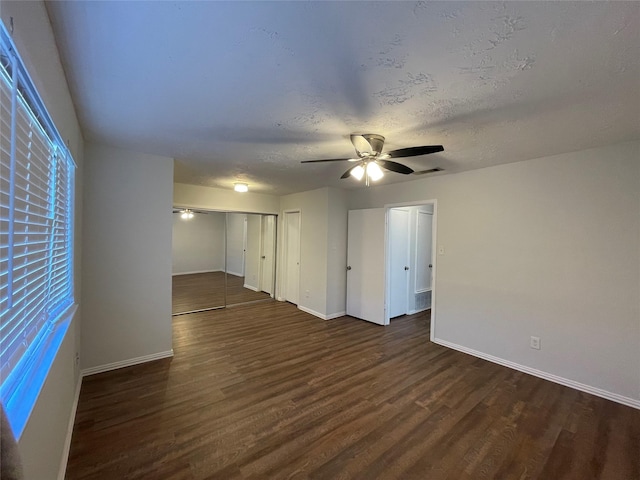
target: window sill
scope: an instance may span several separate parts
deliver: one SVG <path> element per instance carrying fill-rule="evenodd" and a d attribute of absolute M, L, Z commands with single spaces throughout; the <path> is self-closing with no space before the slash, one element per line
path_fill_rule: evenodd
<path fill-rule="evenodd" d="M 53 326 L 50 331 L 37 347 L 33 354 L 29 355 L 27 363 L 12 373 L 19 375 L 14 383 L 5 381 L 0 391 L 6 413 L 15 438 L 19 439 L 33 410 L 61 345 L 65 337 L 74 315 L 77 310 L 78 305 L 74 303 L 63 312 Z M 7 391 L 7 384 L 11 385 L 11 391 Z"/>

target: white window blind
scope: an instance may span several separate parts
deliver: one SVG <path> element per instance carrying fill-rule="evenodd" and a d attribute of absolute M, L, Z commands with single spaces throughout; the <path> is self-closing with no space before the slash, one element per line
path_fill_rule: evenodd
<path fill-rule="evenodd" d="M 31 359 L 37 355 L 39 346 L 45 343 L 61 313 L 73 303 L 73 279 L 72 256 L 74 163 L 45 110 L 12 44 L 3 30 L 0 70 L 0 266 L 0 390 L 5 408 L 22 380 L 30 376 Z"/>

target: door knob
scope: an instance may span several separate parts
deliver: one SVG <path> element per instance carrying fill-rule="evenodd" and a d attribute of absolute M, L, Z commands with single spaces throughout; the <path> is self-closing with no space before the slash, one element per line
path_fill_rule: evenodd
<path fill-rule="evenodd" d="M 408 271 L 409 269 L 408 265 L 407 267 L 406 265 L 404 268 L 405 271 Z"/>
<path fill-rule="evenodd" d="M 267 258 L 265 256 L 261 256 L 262 260 L 263 259 Z"/>
<path fill-rule="evenodd" d="M 431 268 L 434 266 L 431 264 L 429 264 L 428 267 Z"/>
<path fill-rule="evenodd" d="M 347 268 L 347 271 L 350 271 L 352 269 L 351 266 L 347 266 L 346 270 Z"/>

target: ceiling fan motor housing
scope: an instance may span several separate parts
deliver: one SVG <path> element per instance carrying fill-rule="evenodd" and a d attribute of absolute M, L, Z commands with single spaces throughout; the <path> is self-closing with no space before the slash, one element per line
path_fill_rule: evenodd
<path fill-rule="evenodd" d="M 350 138 L 360 158 L 371 157 L 375 157 L 381 154 L 385 140 L 384 136 L 376 134 L 351 134 Z"/>

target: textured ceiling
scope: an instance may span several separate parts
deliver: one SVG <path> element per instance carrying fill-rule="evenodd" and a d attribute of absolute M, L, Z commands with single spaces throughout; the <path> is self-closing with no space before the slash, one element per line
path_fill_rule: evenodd
<path fill-rule="evenodd" d="M 384 151 L 417 145 L 444 144 L 445 152 L 399 160 L 417 170 L 442 166 L 446 174 L 640 138 L 640 3 L 634 2 L 106 2 L 46 2 L 83 131 L 88 140 L 176 158 L 175 180 L 179 182 L 230 188 L 233 181 L 245 180 L 253 191 L 282 194 L 326 186 L 361 187 L 354 179 L 338 180 L 351 163 L 299 164 L 301 160 L 354 156 L 349 133 L 378 133 L 387 137 Z M 381 184 L 419 178 L 389 172 Z"/>

